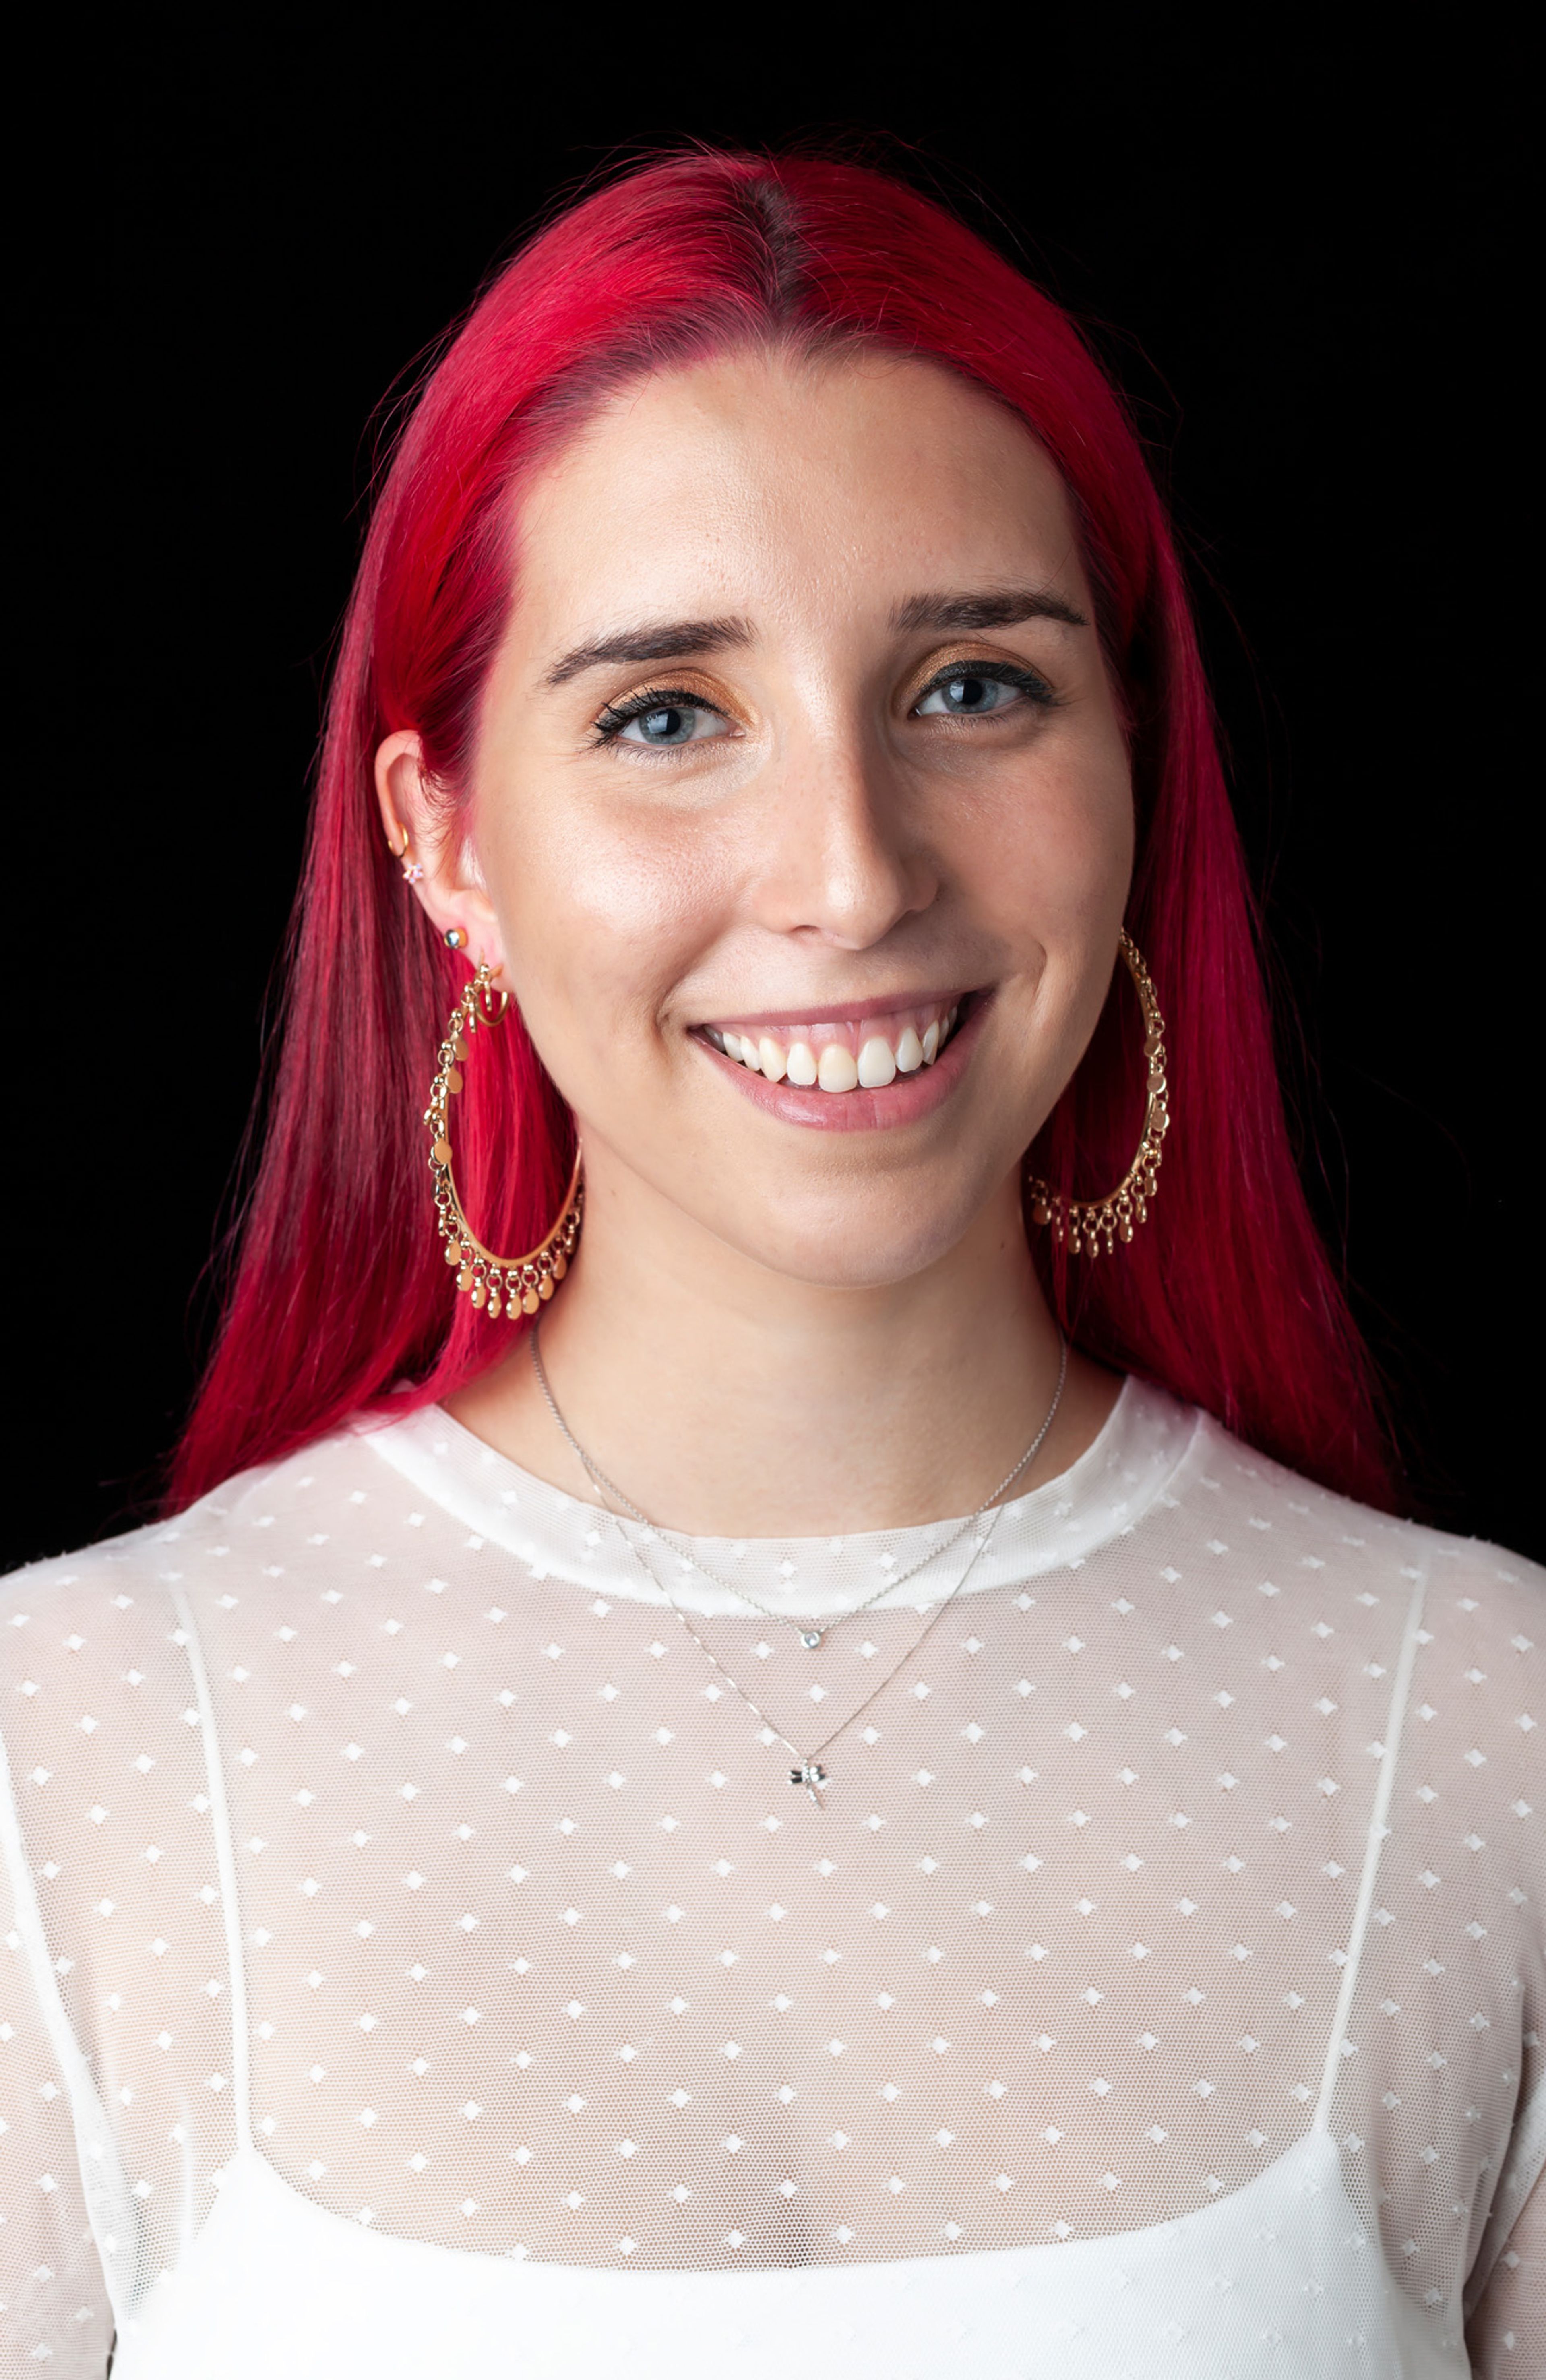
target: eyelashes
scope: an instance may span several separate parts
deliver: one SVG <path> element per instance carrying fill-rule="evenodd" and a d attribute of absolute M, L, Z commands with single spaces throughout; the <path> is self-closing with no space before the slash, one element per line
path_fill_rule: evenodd
<path fill-rule="evenodd" d="M 1043 709 L 1055 706 L 1060 699 L 1041 674 L 1022 665 L 1004 662 L 980 662 L 957 661 L 940 670 L 919 691 L 909 707 L 910 714 L 958 717 L 993 716 L 1016 705 L 986 698 L 1005 694 L 1020 697 Z M 927 708 L 943 697 L 936 711 Z"/>
<path fill-rule="evenodd" d="M 721 739 L 720 735 L 697 733 L 698 722 L 715 722 L 724 735 L 734 731 L 726 713 L 700 693 L 679 688 L 652 687 L 640 690 L 619 702 L 606 706 L 594 722 L 593 741 L 597 744 L 616 743 L 637 722 L 642 732 L 628 740 L 651 749 L 679 748 L 689 743 Z M 658 732 L 649 732 L 658 722 Z"/>
<path fill-rule="evenodd" d="M 648 750 L 669 751 L 705 742 L 725 740 L 736 734 L 736 724 L 724 710 L 699 691 L 659 685 L 644 688 L 603 708 L 593 722 L 591 741 L 597 747 L 625 742 Z M 946 717 L 956 720 L 999 716 L 1028 702 L 1041 710 L 1057 707 L 1063 699 L 1039 673 L 1024 665 L 1000 660 L 975 662 L 968 660 L 945 664 L 917 692 L 908 707 L 907 717 Z"/>

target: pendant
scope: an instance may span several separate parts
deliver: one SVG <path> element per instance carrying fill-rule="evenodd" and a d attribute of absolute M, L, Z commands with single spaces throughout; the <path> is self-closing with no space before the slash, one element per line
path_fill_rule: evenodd
<path fill-rule="evenodd" d="M 806 1649 L 816 1649 L 822 1645 L 824 1632 L 819 1629 L 810 1629 L 800 1631 L 800 1642 Z"/>
<path fill-rule="evenodd" d="M 819 1788 L 827 1781 L 827 1774 L 817 1761 L 807 1760 L 790 1770 L 790 1781 L 797 1786 L 803 1785 L 817 1806 L 822 1806 Z"/>

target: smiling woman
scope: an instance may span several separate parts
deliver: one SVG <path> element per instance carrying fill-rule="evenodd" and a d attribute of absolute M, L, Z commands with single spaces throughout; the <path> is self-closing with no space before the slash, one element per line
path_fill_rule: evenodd
<path fill-rule="evenodd" d="M 566 1372 L 591 1365 L 576 1334 L 591 1312 L 611 1351 L 596 1366 L 627 1404 L 638 1389 L 615 1366 L 615 1297 L 662 1361 L 657 1319 L 673 1305 L 677 1360 L 706 1383 L 700 1350 L 683 1345 L 685 1290 L 712 1331 L 772 1272 L 784 1307 L 803 1288 L 893 1289 L 944 1269 L 930 1295 L 970 1302 L 969 1343 L 1002 1377 L 943 1437 L 902 1406 L 858 1490 L 830 1416 L 788 1479 L 761 1472 L 735 1495 L 702 1415 L 689 1417 L 705 1475 L 661 1443 L 683 1524 L 827 1530 L 939 1512 L 968 1468 L 950 1432 L 968 1432 L 990 1463 L 1004 1452 L 1056 1350 L 1015 1223 L 1019 1160 L 1075 1067 L 1107 996 L 1133 856 L 1127 747 L 1062 480 L 1004 407 L 931 363 L 760 349 L 685 366 L 611 399 L 524 491 L 516 596 L 482 694 L 477 748 L 463 804 L 450 816 L 417 730 L 388 736 L 375 760 L 388 841 L 408 835 L 423 871 L 414 890 L 435 927 L 491 965 L 581 1125 L 590 1200 L 585 1274 L 616 1281 L 600 1308 L 587 1288 L 554 1314 L 553 1348 Z M 523 1413 L 542 1436 L 524 1364 L 465 1389 L 455 1411 L 483 1415 L 509 1452 Z M 895 1352 L 912 1370 L 911 1292 L 884 1299 Z M 815 1420 L 811 1355 L 798 1408 Z"/>
<path fill-rule="evenodd" d="M 167 1523 L 10 1583 L 15 1704 L 0 1817 L 13 1901 L 8 2318 L 24 2350 L 117 2380 L 269 2374 L 784 2378 L 839 2338 L 856 2376 L 1122 2373 L 1442 2379 L 1528 2368 L 1546 2118 L 1538 2052 L 1546 1976 L 1527 1767 L 1540 1580 L 1523 1564 L 1395 1520 L 1362 1355 L 1291 1165 L 1243 870 L 1172 542 L 1122 407 L 1067 320 L 961 225 L 901 187 L 852 166 L 695 154 L 635 172 L 560 217 L 492 285 L 427 380 L 379 496 L 335 674 L 269 1133 L 223 1334 L 183 1446 Z"/>

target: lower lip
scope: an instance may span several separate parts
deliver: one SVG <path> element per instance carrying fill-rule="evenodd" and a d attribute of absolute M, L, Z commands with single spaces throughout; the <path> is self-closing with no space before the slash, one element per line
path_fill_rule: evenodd
<path fill-rule="evenodd" d="M 980 993 L 936 1061 L 881 1089 L 832 1093 L 770 1081 L 699 1039 L 696 1046 L 751 1102 L 784 1122 L 822 1131 L 858 1131 L 893 1129 L 917 1123 L 946 1102 L 967 1071 L 991 996 Z"/>

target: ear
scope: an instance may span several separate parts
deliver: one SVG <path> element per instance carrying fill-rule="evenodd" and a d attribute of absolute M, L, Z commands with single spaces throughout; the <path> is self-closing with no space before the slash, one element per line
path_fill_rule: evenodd
<path fill-rule="evenodd" d="M 441 936 L 454 926 L 465 936 L 463 949 L 474 967 L 488 960 L 497 980 L 505 956 L 496 918 L 470 843 L 448 827 L 444 813 L 431 798 L 420 738 L 414 731 L 397 731 L 378 748 L 374 767 L 376 792 L 388 848 L 402 862 L 410 888 Z"/>

